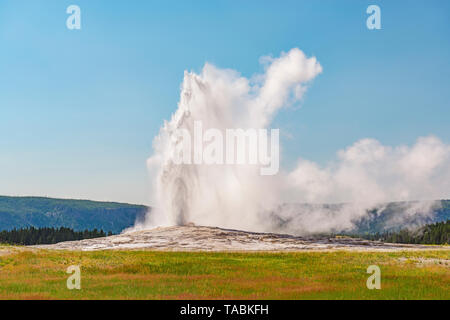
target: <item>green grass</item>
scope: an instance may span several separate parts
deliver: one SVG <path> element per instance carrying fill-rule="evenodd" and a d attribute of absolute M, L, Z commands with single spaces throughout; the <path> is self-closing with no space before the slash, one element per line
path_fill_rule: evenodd
<path fill-rule="evenodd" d="M 2 247 L 0 251 L 0 299 L 7 299 L 450 299 L 450 251 L 392 252 L 309 252 L 287 253 L 193 253 L 137 251 L 115 251 L 81 252 L 30 250 L 22 248 Z M 81 265 L 81 290 L 67 290 L 66 285 L 66 268 L 71 265 Z M 381 268 L 381 290 L 367 290 L 367 266 L 374 264 Z M 426 263 L 417 262 L 419 258 L 428 259 Z"/>

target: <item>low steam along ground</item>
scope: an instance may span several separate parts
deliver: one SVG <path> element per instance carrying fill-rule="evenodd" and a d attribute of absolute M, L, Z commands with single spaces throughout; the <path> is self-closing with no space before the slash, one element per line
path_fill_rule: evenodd
<path fill-rule="evenodd" d="M 446 299 L 450 299 L 450 255 L 448 250 L 390 251 L 386 252 L 326 251 L 309 251 L 273 253 L 187 252 L 165 252 L 134 250 L 73 251 L 32 249 L 21 247 L 0 247 L 0 299 L 7 299 Z M 70 265 L 79 265 L 81 269 L 81 290 L 67 290 L 66 285 L 67 275 L 66 270 Z M 381 270 L 381 290 L 370 290 L 366 288 L 367 272 L 368 265 L 378 265 Z"/>

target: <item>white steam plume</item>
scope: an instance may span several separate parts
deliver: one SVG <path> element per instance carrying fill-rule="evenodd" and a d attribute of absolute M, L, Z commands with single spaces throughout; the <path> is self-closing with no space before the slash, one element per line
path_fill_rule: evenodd
<path fill-rule="evenodd" d="M 300 159 L 295 170 L 288 175 L 291 186 L 296 192 L 300 201 L 316 203 L 333 202 L 354 202 L 355 200 L 368 201 L 372 204 L 390 201 L 439 199 L 448 196 L 450 188 L 450 165 L 450 146 L 446 145 L 434 136 L 420 137 L 412 147 L 404 146 L 394 147 L 384 146 L 375 139 L 362 139 L 345 149 L 338 152 L 338 159 L 326 167 L 322 168 L 316 164 L 306 160 Z"/>
<path fill-rule="evenodd" d="M 156 202 L 155 207 L 144 222 L 136 225 L 135 229 L 149 228 L 154 226 L 193 223 L 198 224 L 258 231 L 287 231 L 299 234 L 348 230 L 371 209 L 391 200 L 414 200 L 443 198 L 450 193 L 450 148 L 435 137 L 419 138 L 415 146 L 387 147 L 372 139 L 363 139 L 346 149 L 339 152 L 337 160 L 329 166 L 323 167 L 302 158 L 294 171 L 281 173 L 276 176 L 260 176 L 258 166 L 174 164 L 173 155 L 178 142 L 173 132 L 178 129 L 194 130 L 194 121 L 201 121 L 204 129 L 213 128 L 221 130 L 233 128 L 267 128 L 279 109 L 302 98 L 307 84 L 323 71 L 315 57 L 308 58 L 301 50 L 295 48 L 277 58 L 264 57 L 265 73 L 248 79 L 233 70 L 221 69 L 207 63 L 200 74 L 185 72 L 178 108 L 169 122 L 165 122 L 154 142 L 154 154 L 148 161 L 148 166 L 155 183 Z M 409 205 L 399 215 L 429 214 L 432 203 L 426 208 L 414 208 Z M 300 208 L 285 203 L 349 203 L 330 209 L 321 205 L 310 205 Z"/>
<path fill-rule="evenodd" d="M 362 139 L 345 149 L 338 152 L 337 160 L 324 167 L 308 160 L 300 159 L 295 170 L 287 174 L 284 194 L 286 202 L 318 204 L 323 203 L 341 203 L 339 207 L 307 206 L 300 209 L 295 206 L 285 206 L 277 212 L 279 216 L 290 221 L 286 228 L 295 233 L 310 233 L 349 230 L 362 218 L 367 215 L 367 210 L 376 209 L 383 212 L 383 207 L 387 202 L 421 200 L 421 202 L 400 203 L 396 208 L 396 214 L 386 222 L 386 227 L 398 225 L 408 226 L 409 221 L 419 221 L 430 216 L 440 203 L 432 200 L 446 198 L 450 193 L 450 147 L 434 136 L 420 137 L 412 147 L 404 146 L 394 147 L 384 146 L 374 139 Z"/>

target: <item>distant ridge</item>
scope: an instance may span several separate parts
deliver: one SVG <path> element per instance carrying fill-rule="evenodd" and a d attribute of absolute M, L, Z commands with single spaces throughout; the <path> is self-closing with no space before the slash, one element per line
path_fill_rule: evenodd
<path fill-rule="evenodd" d="M 113 202 L 105 202 L 86 200 L 58 199 L 43 197 L 22 197 L 0 196 L 0 231 L 30 227 L 67 227 L 77 231 L 100 229 L 106 232 L 110 231 L 116 234 L 144 219 L 145 214 L 152 209 L 148 206 Z M 381 209 L 375 209 L 367 212 L 363 218 L 355 223 L 355 229 L 350 231 L 354 234 L 364 235 L 387 231 L 394 231 L 413 226 L 417 228 L 427 224 L 450 220 L 450 200 L 439 200 L 441 205 L 435 208 L 430 215 L 413 215 L 399 221 L 395 219 L 404 208 L 404 206 L 420 202 L 394 202 L 388 203 Z M 274 232 L 287 232 L 293 234 L 302 234 L 294 230 L 303 226 L 296 224 L 295 219 L 281 219 L 275 213 L 271 216 Z M 297 211 L 298 215 L 307 214 L 311 211 L 311 207 L 317 206 L 325 208 L 332 213 L 339 214 L 340 204 L 323 205 L 301 204 L 291 204 L 293 211 Z"/>
<path fill-rule="evenodd" d="M 37 228 L 42 227 L 68 227 L 77 231 L 86 230 L 101 229 L 106 232 L 110 231 L 114 233 L 118 233 L 134 224 L 136 220 L 143 219 L 146 213 L 150 208 L 146 206 L 113 202 L 105 202 L 86 200 L 58 199 L 43 197 L 22 197 L 0 196 L 0 230 L 8 230 L 33 226 Z"/>

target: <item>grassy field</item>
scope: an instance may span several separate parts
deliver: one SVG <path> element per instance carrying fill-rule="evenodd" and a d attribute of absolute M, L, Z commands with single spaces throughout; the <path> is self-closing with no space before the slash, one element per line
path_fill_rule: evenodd
<path fill-rule="evenodd" d="M 33 250 L 17 247 L 0 247 L 0 299 L 450 299 L 450 251 L 394 252 L 342 252 L 254 253 L 198 253 L 131 251 L 67 252 Z M 81 269 L 81 290 L 68 290 L 66 286 L 67 275 L 66 270 L 69 265 L 79 265 Z M 369 276 L 366 272 L 368 265 L 378 265 L 381 270 L 381 290 L 367 290 L 366 281 Z"/>

